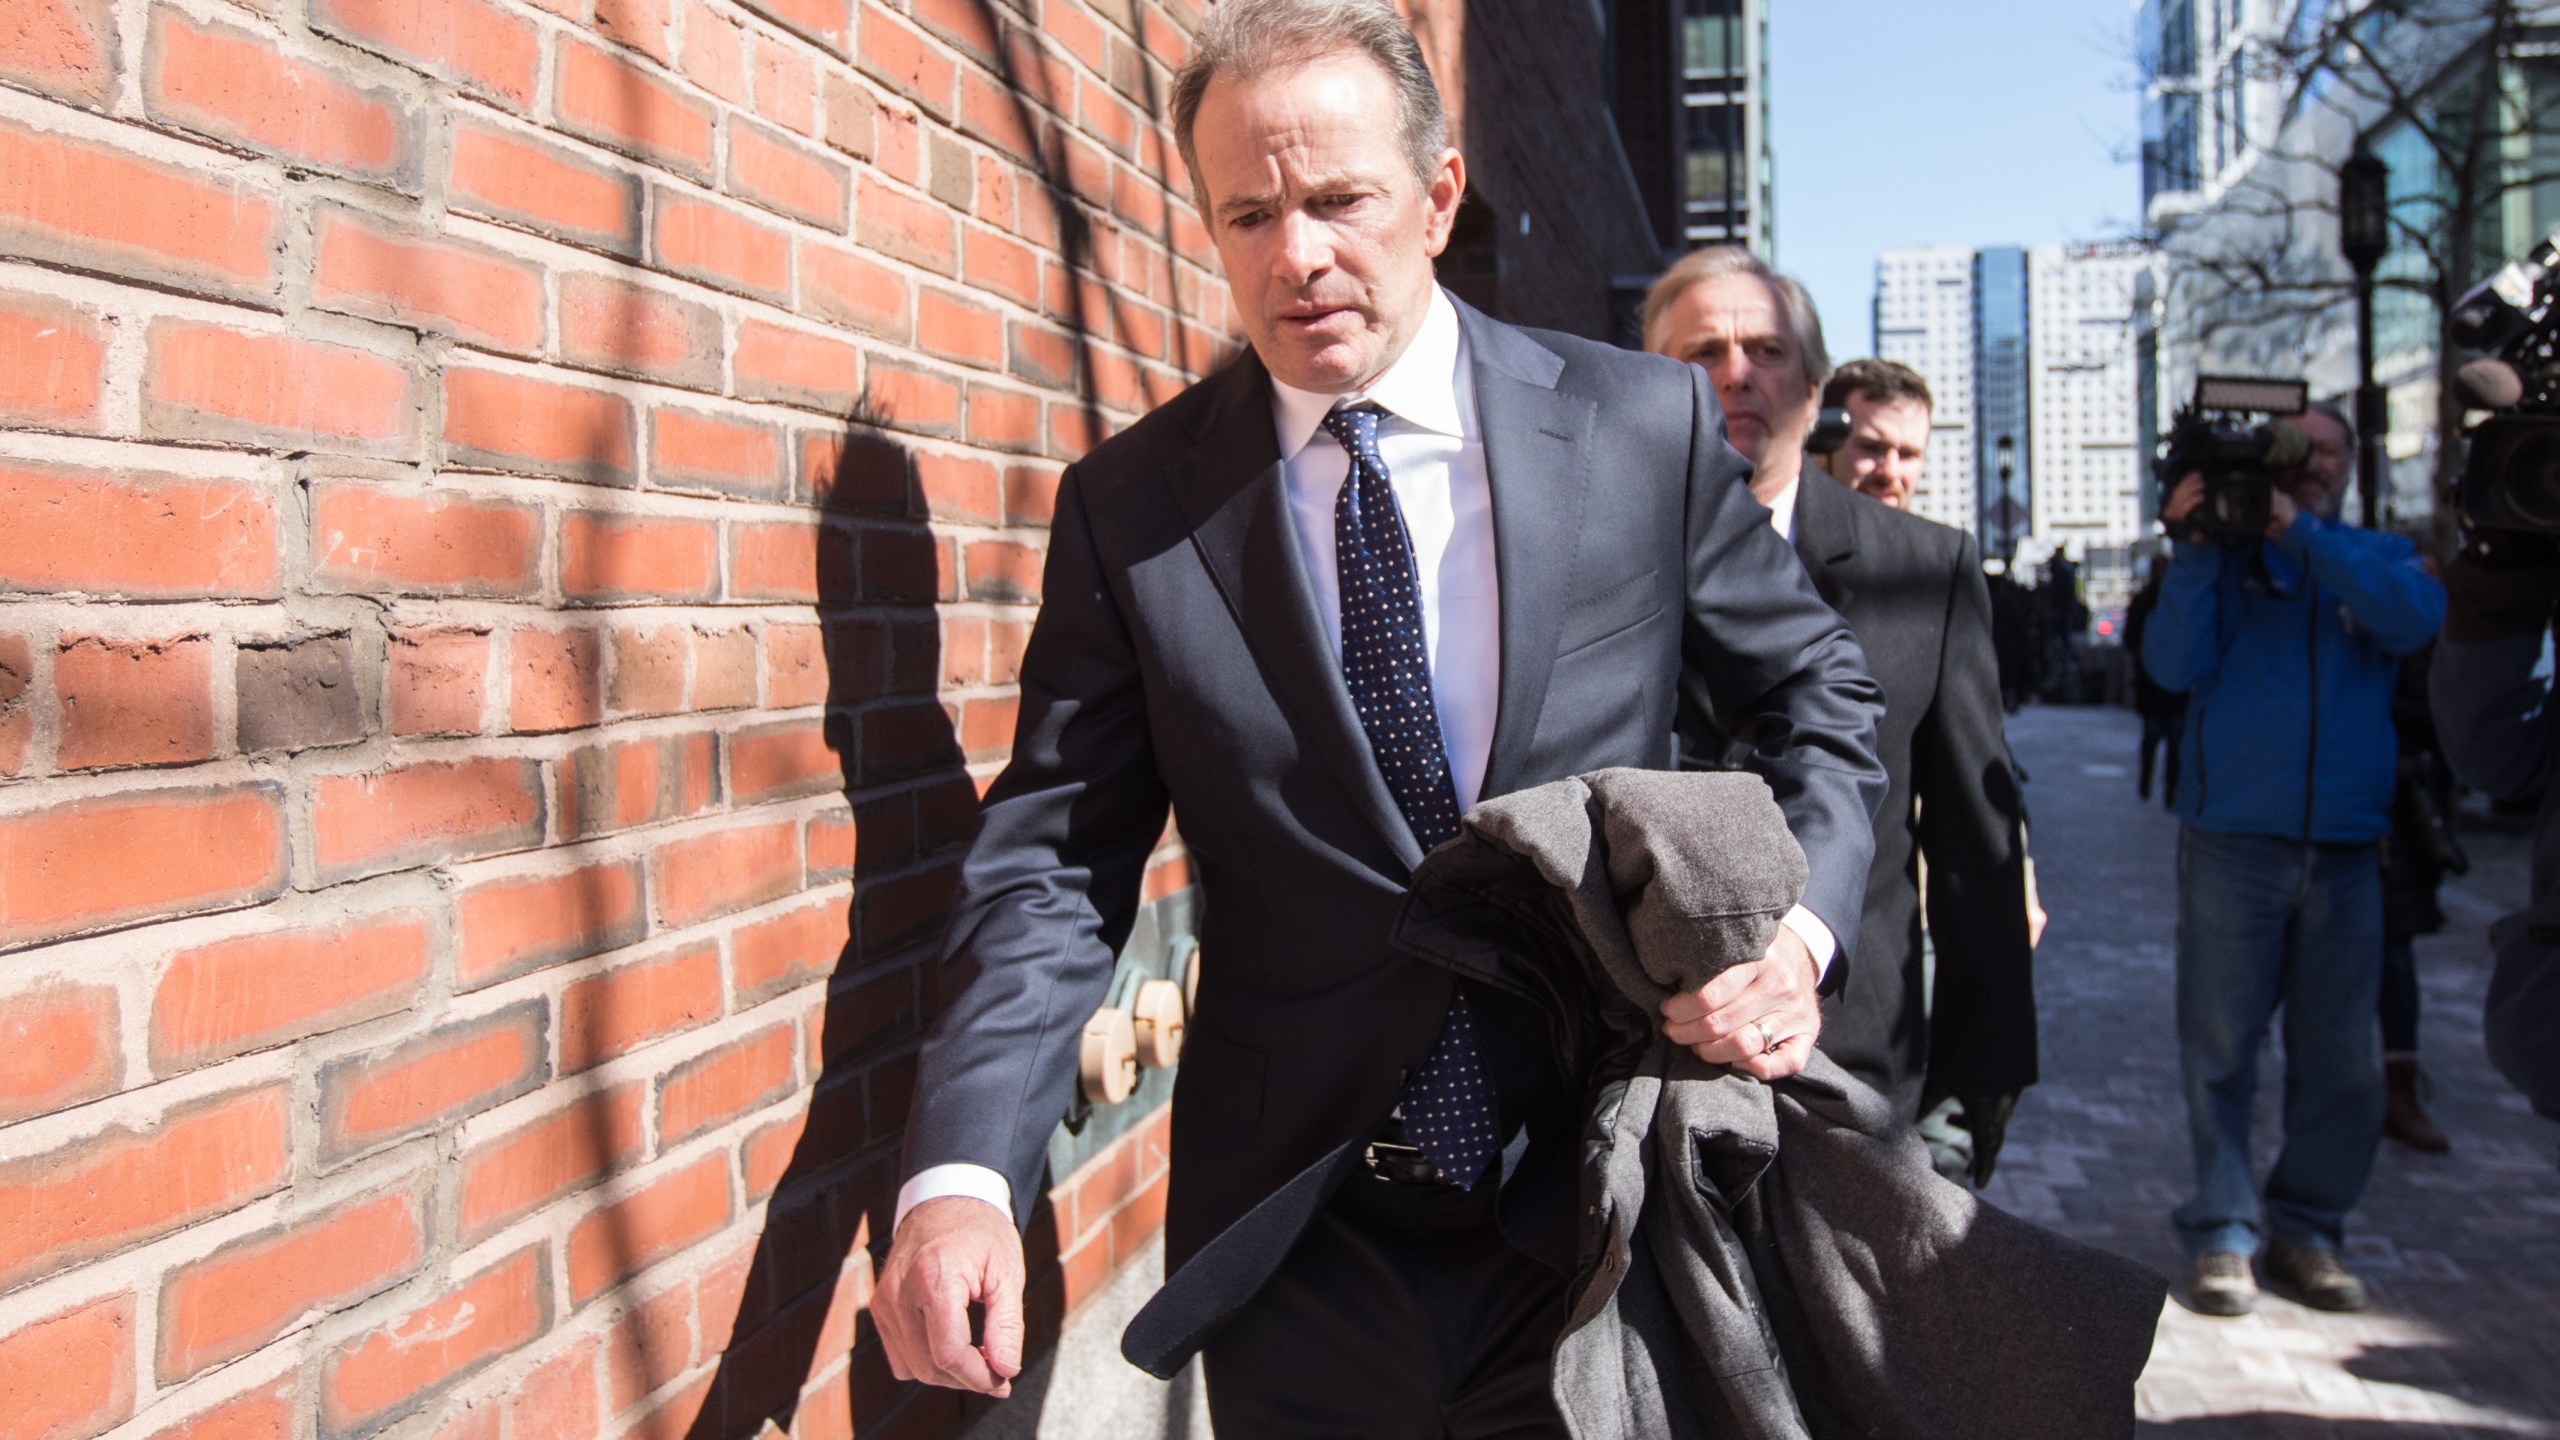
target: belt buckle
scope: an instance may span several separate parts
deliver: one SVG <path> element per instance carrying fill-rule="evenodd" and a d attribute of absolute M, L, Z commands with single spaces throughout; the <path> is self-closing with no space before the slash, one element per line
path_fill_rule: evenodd
<path fill-rule="evenodd" d="M 1445 1183 L 1439 1168 L 1423 1157 L 1418 1146 L 1392 1141 L 1376 1140 L 1368 1143 L 1363 1152 L 1364 1163 L 1375 1177 L 1391 1183 L 1417 1185 Z"/>

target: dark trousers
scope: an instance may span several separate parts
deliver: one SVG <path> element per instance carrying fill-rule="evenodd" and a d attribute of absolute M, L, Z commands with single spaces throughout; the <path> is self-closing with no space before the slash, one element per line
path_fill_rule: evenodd
<path fill-rule="evenodd" d="M 2385 1055 L 2413 1055 L 2418 1051 L 2421 1002 L 2412 937 L 2386 934 L 2383 947 L 2379 1013 Z"/>
<path fill-rule="evenodd" d="M 2156 758 L 2165 759 L 2162 781 L 2164 802 L 2174 794 L 2179 774 L 2179 738 L 2180 716 L 2142 716 L 2138 793 L 2145 799 L 2151 794 Z"/>
<path fill-rule="evenodd" d="M 1212 1427 L 1220 1440 L 1557 1440 L 1566 1435 L 1549 1393 L 1549 1356 L 1565 1317 L 1566 1277 L 1516 1251 L 1494 1224 L 1496 1185 L 1490 1176 L 1472 1191 L 1399 1185 L 1357 1173 L 1308 1228 L 1272 1279 L 1203 1352 Z"/>

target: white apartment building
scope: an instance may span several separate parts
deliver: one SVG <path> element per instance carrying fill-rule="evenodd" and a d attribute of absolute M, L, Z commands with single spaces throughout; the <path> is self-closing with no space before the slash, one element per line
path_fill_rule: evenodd
<path fill-rule="evenodd" d="M 2022 553 L 2043 555 L 2058 543 L 2079 560 L 2090 548 L 2128 548 L 2145 534 L 2140 509 L 2139 397 L 2134 305 L 2137 282 L 2155 263 L 2151 249 L 2138 242 L 2036 247 L 2029 252 L 2030 457 L 2036 479 L 2029 544 L 2021 544 Z"/>
<path fill-rule="evenodd" d="M 1973 431 L 1975 326 L 1973 250 L 1959 247 L 1918 247 L 1883 251 L 1878 260 L 1873 325 L 1878 356 L 1905 364 L 1922 375 L 1933 391 L 1933 431 L 1922 480 L 1913 500 L 1916 514 L 1971 532 L 1977 522 L 1976 449 Z"/>
<path fill-rule="evenodd" d="M 1988 557 L 2010 541 L 2022 570 L 2037 571 L 2057 546 L 2082 566 L 2086 599 L 2100 617 L 2121 608 L 2130 590 L 2133 548 L 2144 536 L 2140 346 L 2135 325 L 2137 285 L 2155 264 L 2152 250 L 2137 241 L 2105 244 L 2008 248 L 1917 247 L 1884 251 L 1877 262 L 1874 323 L 1878 354 L 1919 371 L 1936 396 L 1929 455 L 1914 505 L 1916 514 L 1974 533 Z M 1997 450 L 1984 426 L 2016 436 L 2009 520 L 1998 519 Z"/>

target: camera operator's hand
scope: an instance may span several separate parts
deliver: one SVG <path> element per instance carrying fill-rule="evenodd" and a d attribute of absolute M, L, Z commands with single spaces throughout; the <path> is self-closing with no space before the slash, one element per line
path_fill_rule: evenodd
<path fill-rule="evenodd" d="M 2163 503 L 2160 512 L 2160 519 L 2173 536 L 2184 533 L 2186 519 L 2202 502 L 2204 495 L 2204 478 L 2200 472 L 2191 472 L 2179 480 Z"/>
<path fill-rule="evenodd" d="M 2271 490 L 2269 518 L 2265 533 L 2268 540 L 2280 540 L 2291 527 L 2299 513 L 2299 507 L 2292 497 L 2281 488 Z"/>

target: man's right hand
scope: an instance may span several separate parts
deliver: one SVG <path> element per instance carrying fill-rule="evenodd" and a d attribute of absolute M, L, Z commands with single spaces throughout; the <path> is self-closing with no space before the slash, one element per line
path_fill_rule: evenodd
<path fill-rule="evenodd" d="M 2188 515 L 2202 503 L 2204 492 L 2204 479 L 2201 473 L 2191 472 L 2177 483 L 2161 506 L 2159 518 L 2174 536 L 2179 534 Z"/>
<path fill-rule="evenodd" d="M 1024 1246 L 1009 1214 L 982 1200 L 953 1194 L 917 1203 L 899 1224 L 869 1307 L 894 1377 L 1005 1398 L 1021 1369 L 1024 1334 L 1022 1299 L 1025 1280 Z M 983 1343 L 972 1342 L 968 1306 L 983 1306 Z"/>

